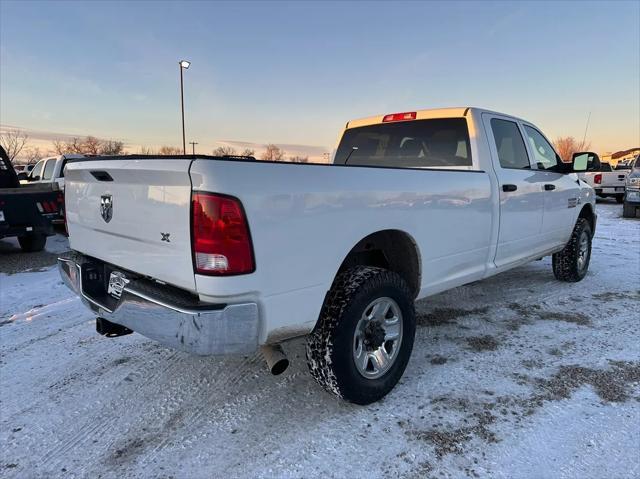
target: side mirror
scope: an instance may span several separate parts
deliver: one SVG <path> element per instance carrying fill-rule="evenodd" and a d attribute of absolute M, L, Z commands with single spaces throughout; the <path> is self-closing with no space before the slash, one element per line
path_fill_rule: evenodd
<path fill-rule="evenodd" d="M 596 171 L 600 170 L 601 166 L 600 160 L 597 154 L 592 152 L 577 152 L 572 155 L 572 171 L 577 172 Z"/>
<path fill-rule="evenodd" d="M 40 180 L 40 176 L 29 176 L 28 179 L 29 182 L 33 182 L 38 181 Z"/>
<path fill-rule="evenodd" d="M 19 181 L 28 180 L 28 174 L 25 172 L 21 172 L 17 174 L 17 177 Z"/>

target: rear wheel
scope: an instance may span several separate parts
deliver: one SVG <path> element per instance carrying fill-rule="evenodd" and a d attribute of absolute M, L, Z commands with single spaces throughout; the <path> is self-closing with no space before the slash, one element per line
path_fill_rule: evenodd
<path fill-rule="evenodd" d="M 325 301 L 317 326 L 307 340 L 307 358 L 310 371 L 315 380 L 328 391 L 348 401 L 363 405 L 377 401 L 390 392 L 400 379 L 406 367 L 412 350 L 415 332 L 415 314 L 412 294 L 406 282 L 396 273 L 379 268 L 359 266 L 341 273 L 336 279 Z"/>
<path fill-rule="evenodd" d="M 556 278 L 561 281 L 572 282 L 577 282 L 583 279 L 587 272 L 590 260 L 591 251 L 592 235 L 591 228 L 588 221 L 584 218 L 579 218 L 575 226 L 571 237 L 569 241 L 562 251 L 553 254 L 552 261 L 553 271 Z"/>
<path fill-rule="evenodd" d="M 47 237 L 43 234 L 33 233 L 27 235 L 19 236 L 18 241 L 23 252 L 35 252 L 42 251 L 45 246 Z"/>
<path fill-rule="evenodd" d="M 636 205 L 631 203 L 625 202 L 624 201 L 623 208 L 623 217 L 626 218 L 635 218 L 636 214 Z"/>

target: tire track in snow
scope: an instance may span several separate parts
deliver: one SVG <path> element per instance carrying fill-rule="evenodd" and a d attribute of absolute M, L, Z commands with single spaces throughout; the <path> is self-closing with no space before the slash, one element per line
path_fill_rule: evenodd
<path fill-rule="evenodd" d="M 44 469 L 53 471 L 58 470 L 63 460 L 68 460 L 68 453 L 88 441 L 92 435 L 105 433 L 115 425 L 120 419 L 120 413 L 124 411 L 131 412 L 129 406 L 137 396 L 130 388 L 121 389 L 118 395 L 111 398 L 107 395 L 105 397 L 110 399 L 110 403 L 104 405 L 101 390 L 112 390 L 113 384 L 103 383 L 97 395 L 97 400 L 84 404 L 84 407 L 75 414 L 86 419 L 71 437 L 61 441 L 54 447 L 44 452 L 41 458 L 37 463 Z M 182 359 L 179 352 L 171 351 L 168 357 L 160 358 L 154 353 L 151 361 L 142 362 L 132 371 L 128 373 L 122 380 L 133 377 L 138 378 L 138 381 L 131 381 L 135 390 L 143 390 L 149 385 L 154 383 L 162 375 L 171 375 L 180 365 Z M 100 415 L 96 418 L 91 412 L 100 411 Z M 66 417 L 60 422 L 65 422 Z"/>

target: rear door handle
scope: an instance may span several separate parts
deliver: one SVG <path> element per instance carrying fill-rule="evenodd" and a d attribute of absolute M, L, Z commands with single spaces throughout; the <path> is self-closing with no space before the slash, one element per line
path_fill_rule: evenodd
<path fill-rule="evenodd" d="M 512 192 L 517 190 L 517 186 L 513 184 L 506 184 L 502 185 L 502 190 L 505 192 Z"/>
<path fill-rule="evenodd" d="M 551 191 L 555 189 L 556 187 L 555 185 L 551 184 L 546 184 L 545 183 L 544 188 L 546 191 Z"/>

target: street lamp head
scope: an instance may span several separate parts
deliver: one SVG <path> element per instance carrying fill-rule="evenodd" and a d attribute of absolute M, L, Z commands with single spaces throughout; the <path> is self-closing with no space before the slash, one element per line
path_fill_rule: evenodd
<path fill-rule="evenodd" d="M 189 67 L 191 62 L 184 60 L 179 61 L 181 68 L 188 69 Z"/>

